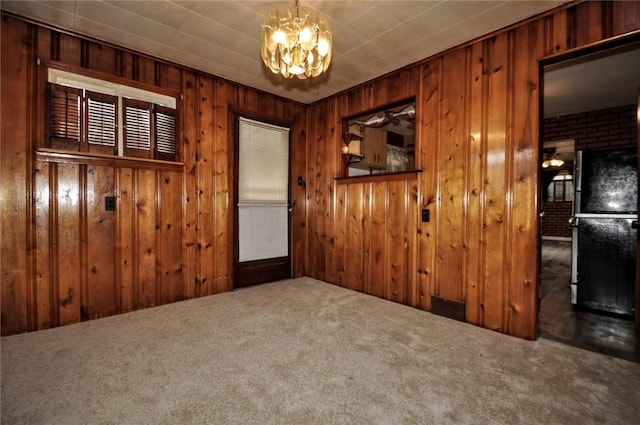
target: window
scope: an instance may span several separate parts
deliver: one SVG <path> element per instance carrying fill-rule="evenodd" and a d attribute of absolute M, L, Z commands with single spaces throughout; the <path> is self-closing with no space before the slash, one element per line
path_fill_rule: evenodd
<path fill-rule="evenodd" d="M 548 186 L 547 191 L 548 195 L 547 202 L 569 202 L 573 201 L 574 194 L 573 177 L 565 170 L 563 170 L 553 177 L 551 182 Z"/>
<path fill-rule="evenodd" d="M 176 135 L 177 117 L 175 106 L 175 98 L 109 82 L 50 68 L 47 86 L 47 116 L 45 140 L 45 146 L 56 149 L 173 161 L 177 161 Z"/>
<path fill-rule="evenodd" d="M 411 101 L 389 106 L 353 117 L 347 118 L 343 121 L 343 145 L 342 150 L 343 158 L 346 164 L 346 176 L 352 176 L 410 171 L 415 171 L 415 102 Z"/>

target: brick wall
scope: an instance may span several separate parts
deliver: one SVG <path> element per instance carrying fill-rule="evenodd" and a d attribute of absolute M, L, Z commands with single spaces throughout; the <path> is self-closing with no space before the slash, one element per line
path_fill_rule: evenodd
<path fill-rule="evenodd" d="M 572 202 L 544 202 L 544 215 L 542 221 L 543 230 L 542 235 L 546 236 L 571 238 L 571 231 L 569 227 L 569 220 L 572 215 Z"/>
<path fill-rule="evenodd" d="M 612 147 L 636 146 L 637 139 L 636 104 L 621 106 L 607 109 L 592 111 L 545 119 L 543 129 L 543 141 L 549 141 L 571 139 L 575 140 L 576 150 L 593 149 L 598 149 Z"/>
<path fill-rule="evenodd" d="M 575 140 L 575 149 L 579 150 L 634 146 L 638 143 L 636 115 L 636 104 L 629 105 L 545 119 L 543 129 L 543 141 L 553 141 L 571 139 Z M 571 237 L 571 232 L 568 228 L 568 221 L 572 215 L 572 202 L 544 202 L 543 209 L 545 213 L 542 222 L 542 236 Z"/>

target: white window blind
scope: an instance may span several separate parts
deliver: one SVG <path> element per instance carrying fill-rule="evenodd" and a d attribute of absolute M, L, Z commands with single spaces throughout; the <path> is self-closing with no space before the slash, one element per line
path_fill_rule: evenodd
<path fill-rule="evenodd" d="M 151 115 L 148 108 L 141 108 L 131 105 L 125 105 L 125 133 L 126 149 L 137 149 L 149 151 L 151 148 Z"/>
<path fill-rule="evenodd" d="M 98 145 L 116 147 L 116 103 L 117 99 L 113 96 L 109 97 L 102 95 L 102 96 L 90 93 L 87 102 L 87 116 L 88 126 L 87 131 L 88 143 Z"/>
<path fill-rule="evenodd" d="M 242 262 L 283 257 L 287 256 L 289 251 L 288 214 L 289 152 L 289 129 L 240 117 L 239 128 L 239 178 L 238 183 L 239 261 Z"/>
<path fill-rule="evenodd" d="M 288 201 L 288 183 L 289 129 L 240 117 L 239 130 L 239 204 L 279 204 L 286 205 Z"/>
<path fill-rule="evenodd" d="M 176 127 L 176 120 L 175 115 L 157 111 L 155 115 L 155 121 L 156 147 L 157 151 L 163 154 L 175 155 L 176 151 L 175 143 L 176 139 L 175 129 Z"/>

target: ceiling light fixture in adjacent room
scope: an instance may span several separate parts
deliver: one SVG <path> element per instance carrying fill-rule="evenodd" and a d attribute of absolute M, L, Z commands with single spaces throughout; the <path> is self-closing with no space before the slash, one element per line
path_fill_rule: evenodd
<path fill-rule="evenodd" d="M 282 75 L 287 78 L 295 76 L 300 79 L 317 76 L 327 70 L 331 61 L 332 51 L 332 37 L 327 23 L 322 14 L 318 16 L 317 22 L 313 22 L 307 13 L 300 17 L 298 6 L 298 0 L 295 0 L 295 17 L 288 10 L 285 17 L 280 17 L 277 10 L 271 12 L 262 26 L 261 43 L 261 55 L 265 64 L 273 73 Z"/>
<path fill-rule="evenodd" d="M 566 162 L 563 160 L 558 158 L 552 157 L 552 158 L 545 160 L 542 164 L 542 168 L 554 167 L 555 168 L 562 166 Z"/>

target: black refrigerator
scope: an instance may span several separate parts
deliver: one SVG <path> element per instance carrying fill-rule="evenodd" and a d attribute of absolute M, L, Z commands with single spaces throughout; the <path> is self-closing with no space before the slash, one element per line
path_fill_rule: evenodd
<path fill-rule="evenodd" d="M 575 175 L 575 189 L 572 246 L 571 302 L 577 307 L 606 313 L 628 316 L 635 316 L 635 293 L 637 230 L 637 197 L 638 185 L 637 162 L 637 149 L 633 148 L 624 149 L 586 150 L 577 152 Z"/>

